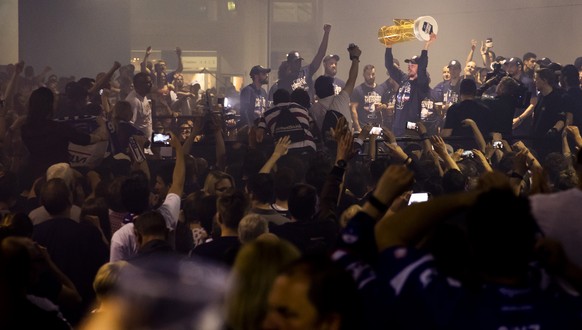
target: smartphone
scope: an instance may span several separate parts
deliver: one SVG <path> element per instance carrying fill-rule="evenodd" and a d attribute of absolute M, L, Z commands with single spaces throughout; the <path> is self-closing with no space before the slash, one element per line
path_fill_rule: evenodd
<path fill-rule="evenodd" d="M 99 95 L 103 95 L 103 89 L 100 89 L 99 91 Z"/>
<path fill-rule="evenodd" d="M 376 135 L 380 135 L 382 132 L 382 128 L 380 127 L 372 127 L 369 133 L 372 134 Z"/>
<path fill-rule="evenodd" d="M 462 157 L 465 158 L 474 158 L 474 153 L 472 151 L 468 150 L 462 153 Z"/>
<path fill-rule="evenodd" d="M 493 145 L 492 143 L 493 148 L 498 149 L 503 149 L 503 142 L 501 141 L 493 141 Z"/>
<path fill-rule="evenodd" d="M 169 145 L 170 144 L 171 136 L 170 134 L 164 133 L 153 133 L 152 136 L 152 143 L 157 144 Z"/>
<path fill-rule="evenodd" d="M 408 204 L 409 205 L 416 203 L 419 203 L 428 201 L 429 197 L 429 193 L 427 192 L 420 192 L 418 193 L 412 193 L 409 199 Z"/>
<path fill-rule="evenodd" d="M 406 128 L 410 130 L 418 130 L 417 124 L 414 122 L 407 122 L 407 124 Z"/>

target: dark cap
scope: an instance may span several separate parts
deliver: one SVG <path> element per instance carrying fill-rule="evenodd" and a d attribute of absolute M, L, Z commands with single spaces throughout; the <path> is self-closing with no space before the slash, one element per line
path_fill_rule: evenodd
<path fill-rule="evenodd" d="M 337 55 L 333 54 L 328 54 L 330 55 L 325 56 L 323 60 L 323 62 L 326 62 L 333 58 L 334 59 L 337 61 L 341 60 L 339 59 L 341 58 Z"/>
<path fill-rule="evenodd" d="M 460 69 L 461 69 L 461 65 L 459 61 L 455 60 L 451 60 L 448 65 L 447 67 L 449 68 L 454 67 Z"/>
<path fill-rule="evenodd" d="M 582 57 L 577 57 L 579 58 L 576 58 L 574 62 L 574 66 L 579 70 L 581 70 L 582 68 Z"/>
<path fill-rule="evenodd" d="M 287 54 L 287 62 L 292 62 L 298 60 L 302 60 L 304 59 L 300 56 L 299 52 L 295 51 L 292 51 Z"/>
<path fill-rule="evenodd" d="M 271 71 L 271 69 L 269 68 L 265 68 L 260 65 L 257 65 L 251 68 L 250 74 L 251 78 L 255 75 L 257 74 L 264 73 L 270 73 Z"/>
<path fill-rule="evenodd" d="M 403 62 L 407 63 L 418 64 L 418 61 L 419 57 L 415 55 L 416 56 L 414 56 L 409 59 L 405 59 L 405 61 Z"/>
<path fill-rule="evenodd" d="M 523 65 L 523 63 L 521 59 L 517 57 L 512 57 L 506 61 L 505 64 L 510 65 L 510 64 Z"/>
<path fill-rule="evenodd" d="M 546 68 L 552 63 L 551 59 L 545 57 L 541 59 L 536 61 L 537 64 L 539 64 L 541 68 Z"/>

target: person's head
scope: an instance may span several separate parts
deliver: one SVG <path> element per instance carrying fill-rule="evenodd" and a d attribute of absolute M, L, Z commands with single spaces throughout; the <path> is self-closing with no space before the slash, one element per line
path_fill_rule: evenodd
<path fill-rule="evenodd" d="M 274 198 L 274 182 L 273 178 L 271 174 L 263 173 L 252 175 L 248 178 L 247 184 L 247 188 L 250 195 L 252 201 L 254 202 L 263 204 L 272 203 Z"/>
<path fill-rule="evenodd" d="M 167 69 L 167 65 L 165 61 L 163 60 L 158 60 L 156 64 L 155 63 L 155 68 L 156 72 L 165 72 Z"/>
<path fill-rule="evenodd" d="M 263 323 L 263 329 L 356 329 L 361 327 L 360 311 L 357 290 L 352 278 L 342 269 L 326 257 L 304 257 L 297 261 L 276 277 L 269 293 L 267 303 L 268 308 L 266 317 Z"/>
<path fill-rule="evenodd" d="M 302 88 L 295 88 L 290 95 L 291 102 L 297 103 L 298 104 L 309 110 L 311 107 L 311 99 L 308 92 Z"/>
<path fill-rule="evenodd" d="M 450 80 L 451 76 L 450 75 L 450 71 L 448 66 L 444 66 L 442 71 L 443 81 L 447 81 Z"/>
<path fill-rule="evenodd" d="M 241 191 L 232 189 L 217 198 L 217 205 L 218 221 L 222 229 L 228 229 L 237 232 L 239 224 L 250 208 L 250 203 L 246 195 Z"/>
<path fill-rule="evenodd" d="M 480 273 L 494 277 L 523 276 L 526 272 L 533 255 L 533 251 L 537 229 L 527 198 L 517 197 L 510 189 L 495 189 L 482 194 L 478 198 L 476 202 L 467 215 L 468 223 L 468 235 L 476 267 Z M 499 216 L 498 210 L 504 209 L 504 216 Z"/>
<path fill-rule="evenodd" d="M 33 224 L 29 216 L 25 213 L 20 212 L 18 213 L 10 213 L 4 216 L 0 223 L 0 228 L 5 227 L 9 228 L 10 236 L 15 236 L 32 238 L 33 230 Z"/>
<path fill-rule="evenodd" d="M 287 201 L 292 187 L 295 182 L 297 182 L 296 176 L 294 171 L 287 167 L 280 167 L 277 171 L 274 176 L 274 194 L 276 199 L 282 201 Z"/>
<path fill-rule="evenodd" d="M 300 70 L 302 63 L 303 59 L 297 51 L 292 51 L 287 54 L 287 63 L 289 64 L 289 68 L 291 72 L 297 72 Z"/>
<path fill-rule="evenodd" d="M 465 70 L 468 74 L 473 75 L 477 74 L 476 73 L 476 69 L 477 67 L 475 62 L 474 61 L 470 61 L 466 63 Z"/>
<path fill-rule="evenodd" d="M 49 89 L 45 87 L 40 87 L 31 93 L 29 100 L 28 113 L 27 121 L 30 123 L 39 123 L 52 117 L 53 113 L 55 100 L 53 92 Z"/>
<path fill-rule="evenodd" d="M 334 90 L 333 81 L 334 81 L 333 77 L 325 75 L 322 75 L 317 78 L 314 84 L 315 92 L 319 99 L 321 99 L 334 95 L 335 91 Z"/>
<path fill-rule="evenodd" d="M 546 68 L 539 70 L 535 72 L 534 78 L 535 86 L 536 84 L 536 89 L 540 91 L 541 92 L 548 89 L 549 88 L 553 88 L 556 84 L 556 76 L 553 70 Z"/>
<path fill-rule="evenodd" d="M 365 65 L 363 69 L 363 76 L 366 84 L 372 86 L 375 84 L 375 69 L 374 65 L 368 64 L 369 65 Z"/>
<path fill-rule="evenodd" d="M 307 221 L 313 217 L 317 211 L 318 207 L 318 197 L 316 188 L 307 184 L 300 183 L 293 186 L 289 195 L 288 204 L 289 211 L 293 218 L 299 221 Z"/>
<path fill-rule="evenodd" d="M 462 70 L 460 62 L 456 60 L 451 60 L 447 66 L 448 66 L 450 73 L 451 79 L 458 79 L 461 75 Z"/>
<path fill-rule="evenodd" d="M 534 71 L 536 67 L 536 65 L 537 55 L 531 52 L 528 52 L 524 54 L 522 58 L 524 67 L 524 71 Z"/>
<path fill-rule="evenodd" d="M 179 138 L 181 142 L 185 142 L 190 136 L 190 134 L 192 134 L 193 125 L 193 121 L 189 120 L 187 120 L 180 124 Z"/>
<path fill-rule="evenodd" d="M 504 64 L 506 68 L 507 73 L 511 76 L 515 76 L 522 72 L 523 70 L 523 63 L 521 59 L 517 57 L 511 57 L 510 59 L 506 60 Z"/>
<path fill-rule="evenodd" d="M 133 78 L 133 82 L 135 91 L 140 95 L 142 96 L 146 96 L 151 90 L 152 86 L 152 82 L 151 78 L 149 74 L 142 72 L 138 72 Z"/>
<path fill-rule="evenodd" d="M 251 242 L 257 239 L 261 235 L 269 232 L 268 221 L 260 215 L 256 214 L 246 214 L 241 220 L 238 227 L 238 235 L 239 239 L 242 244 L 246 244 Z"/>
<path fill-rule="evenodd" d="M 128 265 L 127 261 L 119 260 L 121 261 L 112 262 L 105 264 L 99 268 L 92 285 L 98 302 L 102 302 L 103 300 L 116 295 L 118 292 L 118 282 L 119 276 L 124 267 Z"/>
<path fill-rule="evenodd" d="M 203 191 L 208 195 L 215 195 L 219 196 L 223 194 L 230 189 L 234 187 L 234 180 L 231 175 L 224 172 L 215 170 L 208 173 L 208 174 L 204 183 Z"/>
<path fill-rule="evenodd" d="M 167 163 L 162 166 L 158 170 L 155 175 L 155 180 L 153 192 L 158 195 L 161 200 L 165 199 L 168 192 L 172 183 L 173 178 L 173 174 L 174 164 L 172 163 Z"/>
<path fill-rule="evenodd" d="M 54 178 L 47 181 L 41 190 L 41 203 L 45 208 L 50 215 L 54 216 L 62 214 L 66 211 L 71 207 L 71 194 L 69 189 L 66 183 L 63 179 L 58 178 Z"/>
<path fill-rule="evenodd" d="M 181 90 L 183 88 L 184 84 L 184 78 L 182 74 L 180 73 L 175 73 L 172 82 L 174 86 L 175 86 L 177 90 Z"/>
<path fill-rule="evenodd" d="M 139 215 L 134 221 L 134 231 L 136 235 L 137 242 L 140 247 L 153 240 L 167 240 L 168 235 L 168 231 L 165 220 L 162 214 L 156 211 L 148 211 Z"/>
<path fill-rule="evenodd" d="M 562 68 L 560 78 L 561 85 L 565 88 L 578 87 L 580 84 L 579 76 L 579 72 L 577 68 L 573 65 L 567 65 Z"/>
<path fill-rule="evenodd" d="M 337 73 L 337 64 L 339 60 L 339 56 L 334 54 L 331 54 L 324 57 L 323 62 L 324 71 L 324 75 L 332 77 L 335 77 Z"/>
<path fill-rule="evenodd" d="M 408 67 L 408 75 L 411 80 L 415 80 L 417 78 L 418 74 L 418 56 L 414 56 L 408 59 L 405 59 L 405 63 L 407 63 Z"/>
<path fill-rule="evenodd" d="M 283 89 L 279 89 L 273 93 L 273 101 L 274 105 L 277 105 L 281 103 L 286 103 L 290 102 L 291 98 L 290 99 L 290 94 L 287 90 Z"/>
<path fill-rule="evenodd" d="M 128 101 L 122 100 L 120 100 L 116 102 L 116 103 L 113 110 L 114 114 L 114 118 L 119 121 L 131 122 L 133 115 L 133 111 L 131 105 Z"/>
<path fill-rule="evenodd" d="M 134 172 L 129 178 L 125 179 L 121 185 L 120 194 L 123 205 L 128 212 L 135 214 L 140 214 L 146 211 L 149 207 L 149 202 L 150 192 L 148 179 L 143 172 Z"/>
<path fill-rule="evenodd" d="M 272 70 L 269 68 L 265 68 L 259 65 L 257 65 L 252 68 L 250 72 L 250 76 L 253 82 L 254 83 L 258 83 L 262 85 L 270 83 L 269 82 L 269 74 Z"/>
<path fill-rule="evenodd" d="M 300 252 L 295 246 L 284 240 L 268 240 L 258 239 L 244 245 L 238 253 L 232 269 L 232 285 L 227 297 L 227 323 L 231 329 L 260 329 L 262 321 L 267 313 L 267 300 L 269 292 L 277 275 L 291 263 L 300 258 Z"/>
<path fill-rule="evenodd" d="M 472 79 L 463 79 L 460 84 L 460 95 L 464 97 L 469 97 L 471 98 L 475 96 L 477 88 L 475 81 Z"/>
<path fill-rule="evenodd" d="M 506 95 L 513 96 L 517 94 L 519 87 L 519 83 L 514 79 L 510 77 L 503 77 L 498 85 L 497 84 L 496 90 L 496 94 L 499 96 Z"/>
<path fill-rule="evenodd" d="M 112 210 L 118 212 L 125 212 L 126 210 L 122 200 L 121 193 L 121 188 L 124 181 L 128 178 L 125 176 L 116 176 L 110 183 L 107 190 L 107 194 L 106 199 L 108 207 Z"/>
<path fill-rule="evenodd" d="M 112 234 L 111 229 L 111 225 L 109 219 L 109 211 L 108 206 L 104 198 L 90 198 L 85 200 L 82 206 L 80 216 L 81 221 L 91 222 L 92 221 L 91 217 L 95 217 L 97 218 L 104 235 L 110 241 Z"/>

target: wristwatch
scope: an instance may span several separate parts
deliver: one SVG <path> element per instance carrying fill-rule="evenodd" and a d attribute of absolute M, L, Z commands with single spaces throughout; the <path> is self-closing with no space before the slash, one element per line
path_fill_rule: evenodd
<path fill-rule="evenodd" d="M 344 169 L 347 167 L 347 161 L 342 159 L 341 159 L 336 162 L 336 166 L 341 168 Z"/>

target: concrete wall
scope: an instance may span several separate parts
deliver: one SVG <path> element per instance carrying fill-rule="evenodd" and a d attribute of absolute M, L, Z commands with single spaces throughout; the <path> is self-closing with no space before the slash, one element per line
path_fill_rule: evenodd
<path fill-rule="evenodd" d="M 357 43 L 362 50 L 361 64 L 373 64 L 380 68 L 377 72 L 377 80 L 384 77 L 379 75 L 385 72 L 383 59 L 385 47 L 377 41 L 377 30 L 384 25 L 392 25 L 393 18 L 415 18 L 426 15 L 434 16 L 439 25 L 438 38 L 429 51 L 429 70 L 434 84 L 441 80 L 440 70 L 452 59 L 457 59 L 464 63 L 468 53 L 471 39 L 483 40 L 488 37 L 493 37 L 495 54 L 508 57 L 521 56 L 528 51 L 536 53 L 538 58 L 549 57 L 554 61 L 564 64 L 572 63 L 576 57 L 582 56 L 582 29 L 578 26 L 582 15 L 582 0 L 504 0 L 481 1 L 471 0 L 464 1 L 456 0 L 422 1 L 417 0 L 403 1 L 361 1 L 357 2 L 342 0 L 323 0 L 323 20 L 333 25 L 329 50 L 345 57 L 347 45 L 351 42 Z M 423 46 L 421 41 L 411 41 L 395 45 L 393 49 L 396 58 L 400 60 L 419 53 Z M 340 61 L 339 73 L 343 78 L 348 76 L 348 61 Z M 359 77 L 358 83 L 363 82 L 363 78 Z M 477 49 L 475 59 L 480 55 Z"/>
<path fill-rule="evenodd" d="M 4 65 L 10 63 L 14 63 L 18 61 L 18 0 L 1 0 L 0 5 L 0 65 Z"/>
<path fill-rule="evenodd" d="M 112 65 L 115 60 L 127 63 L 130 47 L 130 32 L 129 0 L 52 0 L 48 1 L 28 0 L 19 0 L 19 55 L 28 65 L 32 65 L 38 73 L 48 64 L 59 76 L 74 75 L 78 78 L 85 76 L 95 77 L 98 72 L 107 71 Z"/>

